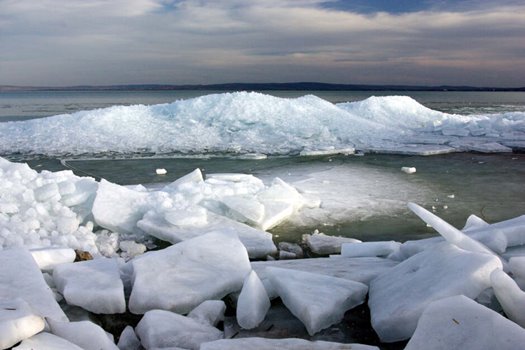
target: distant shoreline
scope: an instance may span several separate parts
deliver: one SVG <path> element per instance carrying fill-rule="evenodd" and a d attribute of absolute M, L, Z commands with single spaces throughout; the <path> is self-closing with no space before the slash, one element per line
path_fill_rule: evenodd
<path fill-rule="evenodd" d="M 461 86 L 427 86 L 405 85 L 372 85 L 350 84 L 337 84 L 310 82 L 300 82 L 296 83 L 234 83 L 199 85 L 184 85 L 150 84 L 114 85 L 94 86 L 89 85 L 56 87 L 42 86 L 22 86 L 0 85 L 0 92 L 19 92 L 42 91 L 158 91 L 181 90 L 190 90 L 237 91 L 241 90 L 258 91 L 275 91 L 279 90 L 283 91 L 450 91 L 497 92 L 525 92 L 525 87 L 509 88 Z"/>

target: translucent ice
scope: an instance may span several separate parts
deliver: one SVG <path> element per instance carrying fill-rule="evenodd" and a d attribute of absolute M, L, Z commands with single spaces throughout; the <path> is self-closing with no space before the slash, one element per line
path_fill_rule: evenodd
<path fill-rule="evenodd" d="M 237 302 L 237 308 L 236 313 L 237 317 L 237 321 L 242 328 L 247 329 L 251 329 L 256 327 L 263 321 L 270 306 L 270 301 L 263 285 L 256 273 L 253 270 L 244 280 L 243 286 Z"/>
<path fill-rule="evenodd" d="M 56 266 L 65 263 L 69 263 L 75 261 L 76 254 L 74 250 L 70 248 L 59 248 L 53 247 L 51 248 L 45 248 L 31 249 L 30 251 L 37 264 L 41 270 L 52 270 Z"/>

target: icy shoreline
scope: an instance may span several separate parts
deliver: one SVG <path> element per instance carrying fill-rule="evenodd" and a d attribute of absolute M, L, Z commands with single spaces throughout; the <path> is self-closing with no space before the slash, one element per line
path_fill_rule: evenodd
<path fill-rule="evenodd" d="M 438 348 L 445 342 L 447 348 L 478 349 L 482 347 L 508 349 L 518 348 L 524 342 L 525 282 L 525 216 L 490 224 L 472 215 L 461 231 L 416 204 L 409 204 L 409 209 L 443 236 L 401 243 L 392 241 L 368 242 L 316 233 L 304 236 L 304 246 L 283 242 L 276 247 L 267 229 L 279 224 L 304 208 L 322 205 L 317 197 L 305 194 L 278 178 L 267 184 L 252 175 L 227 173 L 211 174 L 204 178 L 198 169 L 161 188 L 149 190 L 142 186 L 121 186 L 107 181 L 75 176 L 71 171 L 37 173 L 25 164 L 12 163 L 0 157 L 0 243 L 0 348 L 31 349 L 154 349 L 165 348 L 200 349 L 270 348 L 297 349 L 375 349 L 388 343 L 409 340 L 405 349 Z M 362 304 L 369 306 L 371 325 L 382 343 L 367 344 L 345 344 L 287 338 L 270 316 L 276 309 L 275 298 L 280 299 L 293 318 L 310 337 L 341 322 L 347 312 Z M 108 335 L 89 315 L 117 315 L 127 311 L 138 316 L 120 334 Z M 147 250 L 151 235 L 174 244 L 161 250 Z M 90 252 L 95 259 L 75 262 L 75 249 Z M 302 258 L 306 251 L 330 257 Z M 288 339 L 256 339 L 252 334 L 282 338 Z M 116 346 L 113 335 L 120 337 Z"/>

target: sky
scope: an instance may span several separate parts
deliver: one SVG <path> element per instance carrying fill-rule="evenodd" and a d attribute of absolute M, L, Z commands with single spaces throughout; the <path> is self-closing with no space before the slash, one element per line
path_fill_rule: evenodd
<path fill-rule="evenodd" d="M 418 0 L 229 0 L 0 0 L 0 85 L 64 86 L 79 85 L 152 84 L 207 84 L 241 82 L 297 82 L 314 81 L 328 83 L 406 85 L 459 85 L 505 87 L 525 87 L 525 2 L 513 0 Z"/>

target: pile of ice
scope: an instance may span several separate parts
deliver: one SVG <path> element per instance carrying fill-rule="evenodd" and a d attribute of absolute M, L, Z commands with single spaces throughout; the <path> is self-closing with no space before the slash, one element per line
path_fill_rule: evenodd
<path fill-rule="evenodd" d="M 199 169 L 157 190 L 148 190 L 141 185 L 128 187 L 122 186 L 103 180 L 97 182 L 91 178 L 75 176 L 71 171 L 50 172 L 46 171 L 39 173 L 31 169 L 26 164 L 12 163 L 0 157 L 0 247 L 24 246 L 31 249 L 53 246 L 66 247 L 89 252 L 95 255 L 113 256 L 118 253 L 125 258 L 144 253 L 146 247 L 142 244 L 152 237 L 172 243 L 176 243 L 211 232 L 226 232 L 239 238 L 246 248 L 251 258 L 259 258 L 277 252 L 271 234 L 265 231 L 288 219 L 305 206 L 316 207 L 320 204 L 319 200 L 301 194 L 293 187 L 278 178 L 267 184 L 252 175 L 240 174 L 210 174 L 205 180 Z"/>
<path fill-rule="evenodd" d="M 25 121 L 0 123 L 0 155 L 15 152 L 27 154 L 68 155 L 116 153 L 130 154 L 147 152 L 162 153 L 188 153 L 192 154 L 219 153 L 306 155 L 333 153 L 351 153 L 356 149 L 364 151 L 422 154 L 448 153 L 456 151 L 509 152 L 513 148 L 523 148 L 525 141 L 525 112 L 519 112 L 479 115 L 452 115 L 429 109 L 407 96 L 372 97 L 360 102 L 333 104 L 315 96 L 309 95 L 294 99 L 279 98 L 258 93 L 236 92 L 209 95 L 171 103 L 148 106 L 141 105 L 112 107 Z"/>

